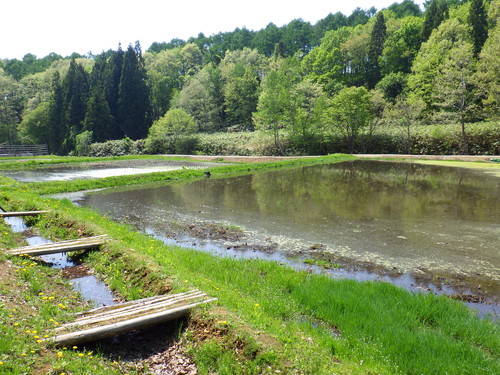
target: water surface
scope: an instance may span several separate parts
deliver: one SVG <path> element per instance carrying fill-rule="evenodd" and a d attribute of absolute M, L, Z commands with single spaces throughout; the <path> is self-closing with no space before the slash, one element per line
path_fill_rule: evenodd
<path fill-rule="evenodd" d="M 273 245 L 281 252 L 326 253 L 360 262 L 367 262 L 403 272 L 428 272 L 466 282 L 473 288 L 487 289 L 492 294 L 500 294 L 500 178 L 474 170 L 396 162 L 358 160 L 353 162 L 310 166 L 218 179 L 204 179 L 184 184 L 170 184 L 111 189 L 90 193 L 77 197 L 80 204 L 94 207 L 119 220 L 127 218 L 159 234 L 167 233 L 168 222 L 191 223 L 214 222 L 228 223 L 242 227 L 246 235 L 244 242 Z"/>
<path fill-rule="evenodd" d="M 139 174 L 177 170 L 185 168 L 196 169 L 207 168 L 218 164 L 213 163 L 197 162 L 146 160 L 132 160 L 128 161 L 121 161 L 90 163 L 71 165 L 64 165 L 40 167 L 36 169 L 11 170 L 1 171 L 2 175 L 19 181 L 26 182 L 63 181 L 78 179 L 90 179 Z"/>

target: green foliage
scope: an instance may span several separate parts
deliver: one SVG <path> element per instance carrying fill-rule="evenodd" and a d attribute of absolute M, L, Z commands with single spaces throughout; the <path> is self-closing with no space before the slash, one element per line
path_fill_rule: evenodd
<path fill-rule="evenodd" d="M 88 156 L 97 157 L 117 156 L 142 154 L 144 149 L 144 141 L 142 140 L 133 141 L 129 138 L 125 138 L 121 140 L 114 140 L 101 143 L 91 143 Z"/>
<path fill-rule="evenodd" d="M 76 142 L 75 151 L 78 156 L 89 156 L 91 148 L 92 141 L 93 139 L 93 132 L 88 130 L 81 133 L 76 136 Z"/>
<path fill-rule="evenodd" d="M 23 142 L 29 144 L 37 144 L 46 143 L 48 138 L 48 132 L 47 125 L 49 121 L 50 111 L 50 102 L 42 102 L 32 111 L 23 118 L 23 120 L 18 127 L 19 134 Z"/>
<path fill-rule="evenodd" d="M 370 36 L 369 47 L 367 58 L 367 63 L 366 70 L 367 77 L 366 81 L 369 89 L 373 89 L 381 77 L 381 69 L 379 60 L 382 58 L 382 54 L 387 34 L 386 22 L 382 12 L 378 12 L 375 18 L 375 23 Z"/>
<path fill-rule="evenodd" d="M 355 141 L 360 131 L 367 126 L 371 118 L 371 105 L 369 93 L 364 87 L 349 87 L 341 90 L 332 100 L 326 113 L 328 117 L 325 120 L 342 132 L 349 146 L 349 152 L 353 153 Z"/>
<path fill-rule="evenodd" d="M 488 25 L 486 12 L 484 6 L 483 0 L 470 0 L 469 17 L 469 22 L 471 26 L 471 30 L 474 47 L 474 54 L 477 58 L 485 42 L 488 37 Z"/>
<path fill-rule="evenodd" d="M 124 56 L 120 79 L 117 120 L 118 125 L 124 135 L 134 140 L 140 139 L 145 137 L 151 124 L 150 118 L 151 114 L 149 95 L 149 88 L 146 82 L 146 71 L 139 43 L 137 41 L 135 47 L 129 46 Z"/>
<path fill-rule="evenodd" d="M 175 140 L 184 135 L 188 135 L 194 133 L 196 129 L 196 124 L 194 118 L 181 108 L 170 109 L 163 117 L 154 122 L 149 131 L 148 138 L 160 138 L 168 136 L 172 137 Z"/>
<path fill-rule="evenodd" d="M 193 76 L 185 85 L 181 91 L 175 103 L 176 107 L 182 108 L 194 118 L 198 126 L 198 131 L 213 131 L 222 128 L 223 105 L 222 82 L 220 76 L 220 69 L 210 64 L 209 64 Z"/>
<path fill-rule="evenodd" d="M 484 45 L 480 54 L 475 79 L 476 83 L 482 94 L 482 101 L 487 114 L 494 117 L 500 116 L 500 59 L 497 58 L 500 54 L 500 22 L 494 28 L 490 30 L 489 36 Z"/>

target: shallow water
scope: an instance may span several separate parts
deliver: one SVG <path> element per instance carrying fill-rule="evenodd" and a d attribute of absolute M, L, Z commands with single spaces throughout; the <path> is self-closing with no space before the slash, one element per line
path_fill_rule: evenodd
<path fill-rule="evenodd" d="M 83 299 L 91 302 L 96 307 L 116 304 L 113 295 L 105 283 L 101 282 L 94 276 L 91 275 L 69 280 L 74 289 L 80 293 Z M 67 253 L 59 253 L 55 254 L 49 254 L 35 257 L 48 264 L 53 268 L 62 269 L 75 266 L 78 264 L 69 257 Z M 21 217 L 9 217 L 4 219 L 6 223 L 10 225 L 13 231 L 19 233 L 26 231 L 29 228 Z M 41 236 L 31 236 L 26 238 L 28 245 L 36 245 L 49 243 L 53 242 Z"/>
<path fill-rule="evenodd" d="M 167 224 L 173 222 L 185 223 L 216 222 L 234 224 L 244 229 L 248 243 L 275 245 L 283 253 L 300 251 L 304 254 L 323 252 L 361 262 L 369 262 L 402 272 L 431 273 L 464 281 L 473 288 L 477 287 L 493 296 L 500 294 L 500 177 L 466 169 L 403 163 L 359 160 L 352 162 L 302 167 L 221 179 L 204 179 L 184 184 L 171 184 L 111 189 L 81 195 L 75 198 L 80 204 L 96 208 L 117 219 L 128 219 L 159 234 L 166 234 Z"/>
<path fill-rule="evenodd" d="M 1 174 L 5 176 L 19 181 L 26 182 L 63 181 L 78 179 L 90 179 L 139 174 L 177 170 L 185 168 L 196 169 L 208 168 L 217 164 L 211 163 L 172 161 L 159 161 L 157 160 L 139 161 L 130 161 L 91 163 L 76 165 L 66 165 L 54 167 L 46 167 L 30 170 L 10 170 L 2 171 Z"/>

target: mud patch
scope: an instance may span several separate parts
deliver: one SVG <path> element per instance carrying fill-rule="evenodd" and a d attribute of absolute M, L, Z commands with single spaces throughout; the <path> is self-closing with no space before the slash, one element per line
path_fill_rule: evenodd
<path fill-rule="evenodd" d="M 81 265 L 77 265 L 70 267 L 69 267 L 62 269 L 62 273 L 63 277 L 64 277 L 71 280 L 71 279 L 75 279 L 87 276 L 94 275 L 94 271 L 90 268 L 83 264 L 79 264 Z"/>

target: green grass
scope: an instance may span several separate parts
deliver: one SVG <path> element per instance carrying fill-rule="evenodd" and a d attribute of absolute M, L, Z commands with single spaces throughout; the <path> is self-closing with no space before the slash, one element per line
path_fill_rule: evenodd
<path fill-rule="evenodd" d="M 70 238 L 82 232 L 89 234 L 107 233 L 111 238 L 103 251 L 90 253 L 86 261 L 122 295 L 130 299 L 156 294 L 164 290 L 183 291 L 196 287 L 219 299 L 218 303 L 197 311 L 196 316 L 219 329 L 222 335 L 204 340 L 197 339 L 194 331 L 187 329 L 183 335 L 201 373 L 252 374 L 280 371 L 287 373 L 328 374 L 500 374 L 500 339 L 498 323 L 479 319 L 460 302 L 427 294 L 414 294 L 386 283 L 339 280 L 292 270 L 274 262 L 220 258 L 193 250 L 170 246 L 97 214 L 90 209 L 75 207 L 68 201 L 54 201 L 34 194 L 30 184 L 25 187 L 0 187 L 0 205 L 17 210 L 29 208 L 48 209 L 52 212 L 31 222 L 48 237 Z M 271 164 L 259 166 L 239 165 L 212 174 L 245 173 L 244 168 L 270 168 L 280 166 Z M 31 295 L 45 288 L 42 283 L 31 288 Z M 43 185 L 38 184 L 37 189 L 44 192 Z M 15 344 L 20 339 L 10 335 Z M 53 365 L 60 359 L 54 358 Z"/>
<path fill-rule="evenodd" d="M 120 368 L 97 353 L 90 353 L 84 348 L 53 348 L 45 339 L 53 335 L 53 329 L 70 318 L 70 314 L 88 307 L 72 290 L 67 282 L 61 278 L 59 271 L 52 269 L 26 257 L 12 257 L 9 268 L 12 274 L 8 280 L 0 280 L 0 319 L 0 374 L 26 374 L 30 373 L 51 374 L 86 374 L 90 373 L 109 374 L 121 374 Z M 2 232 L 0 247 L 11 247 L 21 244 L 21 236 L 11 232 L 8 226 L 0 219 L 0 228 Z M 8 265 L 5 255 L 0 254 L 0 265 Z"/>

